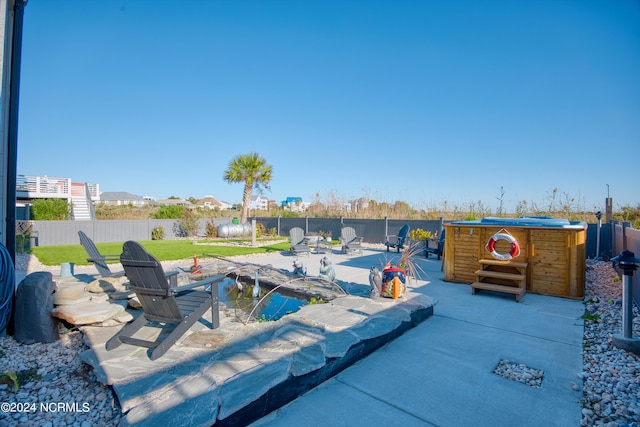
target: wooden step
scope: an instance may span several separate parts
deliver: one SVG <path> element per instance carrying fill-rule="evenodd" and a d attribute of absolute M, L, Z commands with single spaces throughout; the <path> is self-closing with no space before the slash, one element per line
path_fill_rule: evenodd
<path fill-rule="evenodd" d="M 472 290 L 472 295 L 479 289 L 492 291 L 499 292 L 508 293 L 516 295 L 516 301 L 519 302 L 521 298 L 527 291 L 523 288 L 515 287 L 482 282 L 475 282 L 471 284 Z"/>
<path fill-rule="evenodd" d="M 522 274 L 507 273 L 498 271 L 480 270 L 476 270 L 475 274 L 478 278 L 483 277 L 487 277 L 512 280 L 519 282 L 526 279 L 526 275 Z"/>
<path fill-rule="evenodd" d="M 507 261 L 503 261 L 492 259 L 480 259 L 478 264 L 502 266 L 507 266 L 517 268 L 526 268 L 529 264 L 525 262 Z"/>

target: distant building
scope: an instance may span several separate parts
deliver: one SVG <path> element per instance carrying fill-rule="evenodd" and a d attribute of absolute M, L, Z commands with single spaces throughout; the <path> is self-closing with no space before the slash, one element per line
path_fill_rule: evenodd
<path fill-rule="evenodd" d="M 139 196 L 126 192 L 103 192 L 100 196 L 100 201 L 105 204 L 118 206 L 123 205 L 142 206 L 146 205 L 150 202 L 143 197 Z"/>
<path fill-rule="evenodd" d="M 86 220 L 95 219 L 95 213 L 93 209 L 93 203 L 100 201 L 99 185 L 91 183 L 73 182 L 70 178 L 54 177 L 45 175 L 43 176 L 21 175 L 16 175 L 16 207 L 20 207 L 24 212 L 25 217 L 29 219 L 28 208 L 35 199 L 48 199 L 52 198 L 65 199 L 72 205 L 72 214 L 71 216 L 73 220 Z"/>
<path fill-rule="evenodd" d="M 369 206 L 369 200 L 365 198 L 358 198 L 360 199 L 353 200 L 349 202 L 349 206 L 346 210 L 350 212 L 352 211 L 358 213 L 358 212 L 362 212 L 368 208 Z"/>
<path fill-rule="evenodd" d="M 283 201 L 281 202 L 281 206 L 283 209 L 287 209 L 293 212 L 302 212 L 309 207 L 310 203 L 303 202 L 301 197 L 288 197 Z"/>
<path fill-rule="evenodd" d="M 212 196 L 205 196 L 205 197 L 197 201 L 195 205 L 199 207 L 205 207 L 211 209 L 215 209 L 216 207 L 220 209 L 224 209 L 222 207 L 222 203 L 217 200 Z"/>
<path fill-rule="evenodd" d="M 250 201 L 249 204 L 249 209 L 268 210 L 269 202 L 268 198 L 263 197 L 260 195 L 255 195 L 257 196 L 252 196 Z"/>
<path fill-rule="evenodd" d="M 233 208 L 233 205 L 225 201 L 219 201 L 220 205 L 220 209 L 223 210 L 228 210 Z"/>

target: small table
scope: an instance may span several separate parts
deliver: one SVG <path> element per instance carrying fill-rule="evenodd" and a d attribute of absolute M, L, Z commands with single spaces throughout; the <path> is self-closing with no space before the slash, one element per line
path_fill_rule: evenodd
<path fill-rule="evenodd" d="M 319 253 L 327 253 L 331 254 L 332 253 L 332 249 L 333 243 L 331 239 L 326 240 L 324 239 L 318 239 L 317 243 L 316 244 L 316 252 Z"/>

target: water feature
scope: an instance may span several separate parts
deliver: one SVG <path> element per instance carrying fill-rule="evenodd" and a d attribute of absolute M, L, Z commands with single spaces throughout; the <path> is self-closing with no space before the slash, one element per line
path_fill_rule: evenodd
<path fill-rule="evenodd" d="M 246 283 L 228 278 L 218 283 L 220 302 L 224 303 L 228 308 L 238 310 L 243 318 L 250 316 L 258 320 L 271 321 L 277 320 L 287 314 L 298 311 L 302 306 L 308 303 L 303 297 L 290 295 L 286 296 L 276 291 L 272 293 L 270 288 L 258 285 L 259 293 L 255 292 L 256 287 L 255 283 Z"/>

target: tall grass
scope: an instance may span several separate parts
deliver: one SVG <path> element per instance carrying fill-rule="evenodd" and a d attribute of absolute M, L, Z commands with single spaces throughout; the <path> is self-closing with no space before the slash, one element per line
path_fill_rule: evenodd
<path fill-rule="evenodd" d="M 370 219 L 380 219 L 433 220 L 441 218 L 448 220 L 459 220 L 480 219 L 487 216 L 509 217 L 532 216 L 545 216 L 596 223 L 595 211 L 603 210 L 603 206 L 587 206 L 583 198 L 572 196 L 556 187 L 546 192 L 542 202 L 527 200 L 507 201 L 507 192 L 502 186 L 495 197 L 498 206 L 492 209 L 486 200 L 477 200 L 461 203 L 452 203 L 446 200 L 439 203 L 423 204 L 419 209 L 403 201 L 387 202 L 377 201 L 367 197 L 352 199 L 341 197 L 332 192 L 324 196 L 316 194 L 309 207 L 303 212 L 296 212 L 276 206 L 275 202 L 266 210 L 251 210 L 250 215 L 258 217 L 315 217 L 334 218 L 338 217 Z M 97 205 L 96 210 L 97 219 L 138 219 L 152 217 L 158 208 L 149 206 L 142 207 Z M 637 207 L 619 206 L 614 213 L 614 219 L 631 221 L 636 229 L 640 224 L 640 203 Z M 196 208 L 188 211 L 198 218 L 235 217 L 239 215 L 239 211 L 202 208 Z"/>

